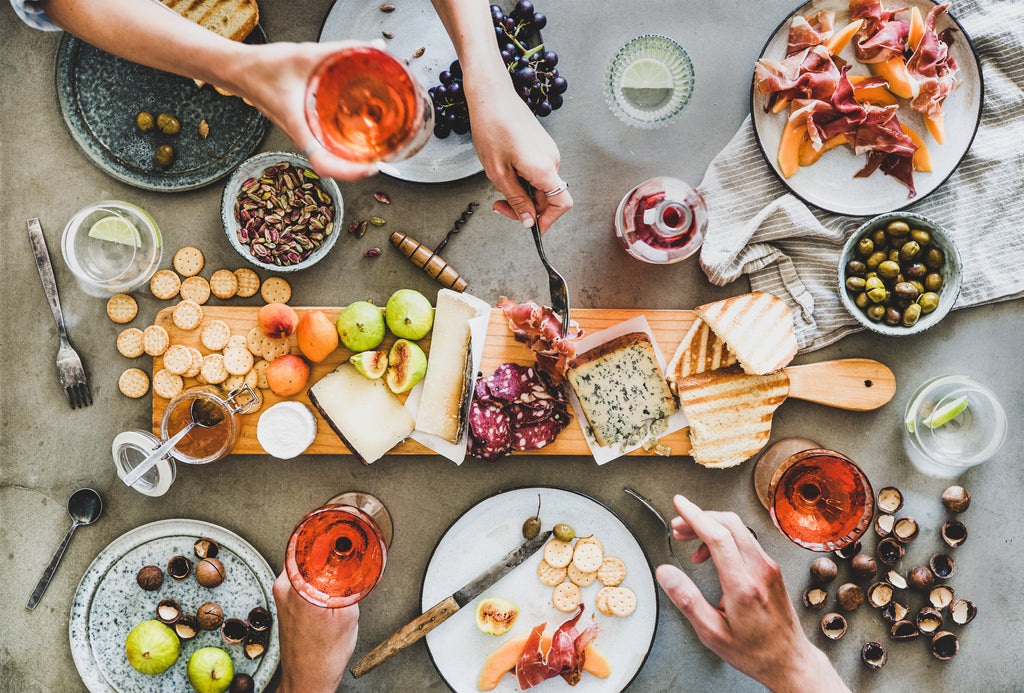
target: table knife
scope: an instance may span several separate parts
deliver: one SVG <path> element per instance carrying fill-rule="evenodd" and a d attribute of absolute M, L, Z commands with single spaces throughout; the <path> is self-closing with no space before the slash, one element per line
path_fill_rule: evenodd
<path fill-rule="evenodd" d="M 400 629 L 362 658 L 350 670 L 354 678 L 358 678 L 417 641 L 453 615 L 460 609 L 470 603 L 485 590 L 495 583 L 543 547 L 553 532 L 546 531 L 520 545 L 460 589 L 440 602 Z"/>

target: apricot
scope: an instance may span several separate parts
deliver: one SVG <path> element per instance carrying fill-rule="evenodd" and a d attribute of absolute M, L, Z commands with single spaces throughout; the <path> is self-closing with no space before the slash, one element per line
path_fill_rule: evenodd
<path fill-rule="evenodd" d="M 281 303 L 268 303 L 259 310 L 258 317 L 258 323 L 264 335 L 271 339 L 285 339 L 293 334 L 299 321 L 296 311 L 288 305 Z"/>
<path fill-rule="evenodd" d="M 310 366 L 304 359 L 296 355 L 288 354 L 274 359 L 267 368 L 265 374 L 271 391 L 281 397 L 288 397 L 298 394 L 306 386 L 310 373 Z"/>
<path fill-rule="evenodd" d="M 296 329 L 297 342 L 300 350 L 307 359 L 315 363 L 321 362 L 339 346 L 339 336 L 334 323 L 322 311 L 314 310 L 306 313 L 299 319 Z"/>

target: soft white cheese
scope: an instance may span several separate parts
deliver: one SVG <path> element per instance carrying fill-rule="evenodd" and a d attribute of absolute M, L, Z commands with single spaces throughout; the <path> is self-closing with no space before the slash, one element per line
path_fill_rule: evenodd
<path fill-rule="evenodd" d="M 262 413 L 257 424 L 257 439 L 264 451 L 271 455 L 280 459 L 290 459 L 304 452 L 314 441 L 317 430 L 315 416 L 307 406 L 295 401 L 282 401 Z"/>

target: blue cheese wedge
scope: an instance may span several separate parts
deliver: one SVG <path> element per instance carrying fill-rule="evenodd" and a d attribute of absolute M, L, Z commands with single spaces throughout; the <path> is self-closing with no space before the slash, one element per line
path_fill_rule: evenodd
<path fill-rule="evenodd" d="M 469 321 L 476 315 L 476 308 L 469 304 L 459 293 L 442 289 L 438 294 L 427 369 L 424 379 L 423 392 L 416 420 L 416 430 L 425 433 L 435 435 L 452 443 L 458 443 L 462 438 L 472 386 L 471 332 Z"/>
<path fill-rule="evenodd" d="M 407 437 L 413 430 L 415 422 L 400 400 L 388 387 L 382 378 L 374 379 L 367 378 L 359 373 L 352 364 L 346 362 L 314 384 L 309 390 L 308 395 L 311 402 L 348 448 L 366 464 L 374 462 Z"/>
<path fill-rule="evenodd" d="M 566 377 L 576 394 L 594 437 L 601 446 L 608 446 L 620 441 L 639 440 L 653 422 L 659 421 L 678 411 L 678 407 L 663 377 L 649 336 L 641 331 L 623 335 L 577 356 Z"/>

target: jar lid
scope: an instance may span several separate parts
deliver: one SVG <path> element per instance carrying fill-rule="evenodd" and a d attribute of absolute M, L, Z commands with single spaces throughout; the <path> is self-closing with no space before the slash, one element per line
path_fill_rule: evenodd
<path fill-rule="evenodd" d="M 128 473 L 144 461 L 152 451 L 161 445 L 162 440 L 151 432 L 138 430 L 130 430 L 118 434 L 114 439 L 112 445 L 112 455 L 118 476 L 122 481 Z M 176 468 L 173 460 L 168 453 L 162 458 L 131 487 L 142 494 L 152 497 L 162 496 L 169 490 L 176 477 Z"/>

